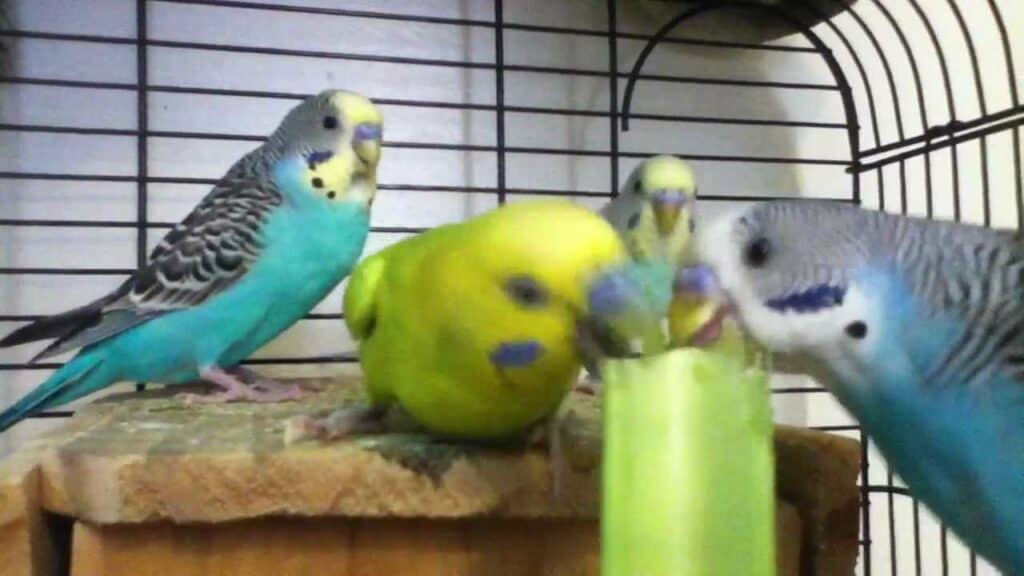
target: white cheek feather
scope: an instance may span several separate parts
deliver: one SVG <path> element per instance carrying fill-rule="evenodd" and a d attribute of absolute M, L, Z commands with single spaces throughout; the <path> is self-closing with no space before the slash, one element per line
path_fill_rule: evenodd
<path fill-rule="evenodd" d="M 745 328 L 763 345 L 778 353 L 809 353 L 827 361 L 848 361 L 874 348 L 879 322 L 871 313 L 872 309 L 866 296 L 856 285 L 850 286 L 841 305 L 814 312 L 779 311 L 765 306 L 762 295 L 755 294 L 753 285 L 745 280 L 749 272 L 740 259 L 740 250 L 733 244 L 732 231 L 736 215 L 730 215 L 711 223 L 697 238 L 700 257 L 715 270 L 718 279 L 738 313 Z M 862 320 L 868 327 L 867 336 L 860 340 L 852 338 L 846 332 L 847 325 Z"/>

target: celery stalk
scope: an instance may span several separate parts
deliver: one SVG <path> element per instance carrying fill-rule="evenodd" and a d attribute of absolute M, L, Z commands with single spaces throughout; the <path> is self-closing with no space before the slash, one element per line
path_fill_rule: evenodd
<path fill-rule="evenodd" d="M 605 379 L 602 526 L 602 572 L 603 576 L 774 576 L 776 570 L 774 468 L 770 396 L 766 373 L 749 367 L 735 353 L 687 348 L 641 358 L 607 361 L 602 371 Z"/>

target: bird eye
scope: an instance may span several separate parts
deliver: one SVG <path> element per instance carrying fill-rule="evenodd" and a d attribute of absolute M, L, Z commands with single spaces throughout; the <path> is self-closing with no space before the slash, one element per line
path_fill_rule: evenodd
<path fill-rule="evenodd" d="M 534 279 L 526 276 L 517 276 L 508 279 L 505 283 L 504 287 L 505 291 L 511 299 L 522 306 L 532 308 L 541 307 L 547 304 L 549 296 L 546 290 Z"/>
<path fill-rule="evenodd" d="M 339 123 L 337 117 L 330 115 L 323 117 L 323 128 L 329 130 L 333 130 L 337 128 Z"/>
<path fill-rule="evenodd" d="M 866 324 L 862 321 L 855 321 L 846 326 L 845 331 L 848 336 L 854 339 L 864 339 L 867 335 L 868 329 Z"/>
<path fill-rule="evenodd" d="M 744 255 L 745 263 L 752 268 L 761 268 L 766 264 L 771 254 L 771 245 L 769 240 L 764 237 L 757 237 L 747 245 Z"/>
<path fill-rule="evenodd" d="M 633 193 L 637 194 L 641 194 L 643 190 L 643 184 L 642 179 L 638 178 L 635 182 L 633 186 Z"/>

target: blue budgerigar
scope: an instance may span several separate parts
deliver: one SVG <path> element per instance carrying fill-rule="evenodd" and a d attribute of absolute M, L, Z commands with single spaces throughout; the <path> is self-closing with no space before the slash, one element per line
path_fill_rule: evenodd
<path fill-rule="evenodd" d="M 895 216 L 830 202 L 792 201 L 758 204 L 726 217 L 699 234 L 699 255 L 712 266 L 746 329 L 769 349 L 813 360 L 806 364 L 821 367 L 825 383 L 860 422 L 913 493 L 971 547 L 1008 574 L 1024 574 L 1024 246 L 1018 236 L 968 225 Z"/>
<path fill-rule="evenodd" d="M 371 100 L 351 92 L 331 90 L 309 97 L 290 111 L 266 142 L 237 161 L 190 214 L 166 235 L 150 256 L 149 262 L 113 292 L 90 304 L 23 326 L 0 341 L 0 347 L 56 338 L 36 359 L 80 348 L 80 352 L 42 384 L 0 415 L 0 431 L 34 413 L 69 402 L 120 381 L 145 381 L 172 384 L 202 379 L 224 390 L 199 399 L 210 401 L 275 401 L 294 397 L 299 392 L 238 367 L 239 363 L 305 315 L 349 273 L 362 252 L 369 228 L 369 211 L 376 192 L 376 171 L 381 149 L 382 118 Z"/>

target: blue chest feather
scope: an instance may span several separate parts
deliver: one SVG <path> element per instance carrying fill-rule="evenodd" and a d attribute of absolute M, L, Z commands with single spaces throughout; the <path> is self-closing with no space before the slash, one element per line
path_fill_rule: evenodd
<path fill-rule="evenodd" d="M 283 208 L 272 215 L 263 230 L 265 248 L 245 276 L 233 286 L 195 308 L 169 313 L 128 332 L 111 342 L 112 350 L 120 359 L 124 379 L 173 383 L 197 378 L 197 370 L 208 365 L 230 367 L 246 358 L 301 318 L 321 300 L 349 273 L 362 252 L 369 226 L 365 209 L 354 206 L 333 211 L 300 211 Z"/>

